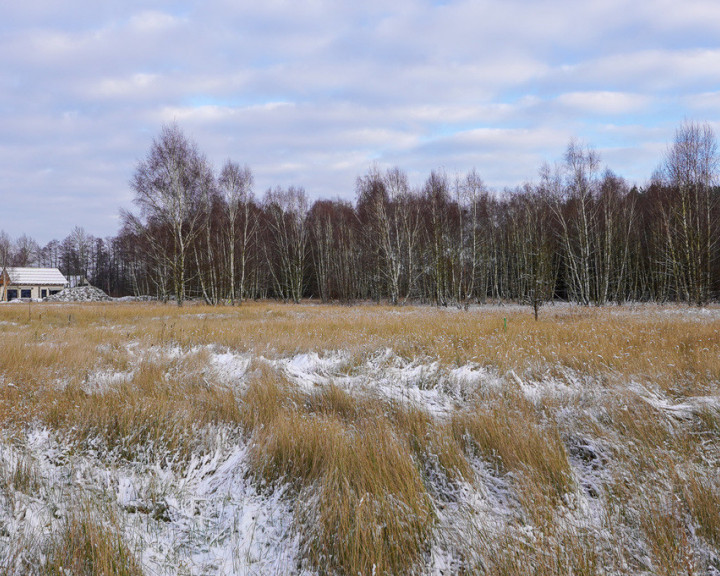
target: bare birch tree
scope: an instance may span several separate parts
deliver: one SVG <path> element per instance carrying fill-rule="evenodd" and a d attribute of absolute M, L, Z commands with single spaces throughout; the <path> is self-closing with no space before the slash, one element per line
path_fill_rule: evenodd
<path fill-rule="evenodd" d="M 279 294 L 283 300 L 291 300 L 297 304 L 302 299 L 306 277 L 306 262 L 309 237 L 307 224 L 308 202 L 304 189 L 290 186 L 287 190 L 280 188 L 267 191 L 264 202 L 268 217 L 269 224 L 273 234 L 274 253 L 266 251 L 266 257 Z"/>
<path fill-rule="evenodd" d="M 713 188 L 718 184 L 718 170 L 720 163 L 717 141 L 713 130 L 709 124 L 685 122 L 677 131 L 672 145 L 666 155 L 662 168 L 665 183 L 677 194 L 677 199 L 665 214 L 669 257 L 672 261 L 685 299 L 702 306 L 709 300 L 712 284 L 712 271 L 718 245 L 720 228 L 717 219 L 713 217 L 719 203 L 717 190 Z"/>
<path fill-rule="evenodd" d="M 224 199 L 227 219 L 226 228 L 226 240 L 228 248 L 227 264 L 229 271 L 229 294 L 230 302 L 234 305 L 236 297 L 241 304 L 245 296 L 244 288 L 248 257 L 248 249 L 250 241 L 258 221 L 254 217 L 250 206 L 253 199 L 253 174 L 248 166 L 241 167 L 236 163 L 228 160 L 223 167 L 218 181 L 220 193 Z M 239 279 L 236 272 L 236 260 L 239 266 Z"/>
<path fill-rule="evenodd" d="M 131 181 L 131 186 L 135 192 L 134 202 L 139 208 L 142 216 L 168 226 L 172 240 L 170 262 L 172 273 L 172 283 L 177 305 L 181 307 L 186 297 L 186 261 L 193 242 L 201 230 L 201 220 L 203 213 L 203 179 L 207 171 L 207 163 L 194 142 L 188 139 L 176 124 L 163 126 L 159 137 L 154 140 L 146 158 L 139 162 Z M 145 225 L 146 234 L 152 231 Z M 151 238 L 147 239 L 152 243 L 158 244 Z"/>

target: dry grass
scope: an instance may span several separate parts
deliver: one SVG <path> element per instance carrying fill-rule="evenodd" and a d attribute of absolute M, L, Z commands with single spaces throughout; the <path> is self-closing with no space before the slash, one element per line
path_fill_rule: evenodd
<path fill-rule="evenodd" d="M 7 495 L 11 495 L 15 491 L 30 495 L 36 494 L 41 485 L 41 482 L 35 465 L 31 458 L 24 454 L 19 454 L 13 463 L 5 463 L 0 469 L 0 489 Z"/>
<path fill-rule="evenodd" d="M 24 339 L 27 328 L 20 326 L 0 356 L 0 376 L 11 385 L 0 388 L 0 420 L 8 427 L 22 426 L 30 422 L 47 425 L 82 443 L 95 442 L 124 459 L 137 459 L 148 446 L 174 455 L 180 461 L 186 460 L 192 453 L 202 447 L 203 441 L 198 431 L 208 424 L 237 423 L 240 416 L 234 392 L 228 388 L 209 383 L 204 376 L 208 354 L 187 352 L 174 359 L 153 355 L 141 349 L 145 357 L 128 373 L 130 351 L 120 342 L 131 343 L 136 335 L 142 339 L 142 334 L 129 333 L 119 339 L 117 327 L 98 325 L 98 319 L 89 310 L 81 314 L 71 314 L 73 329 L 61 324 L 60 332 L 50 332 L 41 343 Z M 122 375 L 118 381 L 103 382 L 103 375 Z M 56 317 L 46 312 L 38 322 L 49 323 Z"/>
<path fill-rule="evenodd" d="M 552 423 L 542 423 L 532 405 L 519 395 L 510 392 L 496 395 L 493 401 L 456 414 L 453 419 L 452 425 L 455 436 L 458 440 L 469 439 L 472 447 L 478 450 L 482 456 L 494 462 L 501 471 L 521 475 L 528 483 L 527 488 L 549 497 L 556 502 L 574 489 L 573 477 L 565 448 L 557 429 Z"/>
<path fill-rule="evenodd" d="M 691 576 L 696 573 L 694 561 L 685 526 L 683 524 L 680 510 L 669 506 L 664 502 L 651 500 L 642 512 L 641 525 L 646 538 L 652 561 L 653 573 L 664 576 L 675 576 L 683 574 Z"/>
<path fill-rule="evenodd" d="M 592 537 L 585 532 L 568 530 L 562 533 L 540 534 L 540 540 L 531 542 L 520 540 L 505 535 L 495 541 L 487 554 L 483 566 L 474 571 L 479 574 L 489 574 L 500 576 L 557 576 L 561 575 L 584 576 L 599 576 L 607 573 L 600 560 Z"/>
<path fill-rule="evenodd" d="M 202 431 L 208 424 L 237 423 L 240 416 L 234 393 L 228 388 L 208 385 L 190 367 L 186 370 L 174 363 L 150 361 L 144 360 L 128 381 L 99 392 L 88 393 L 80 384 L 71 384 L 59 390 L 53 389 L 45 391 L 42 404 L 35 409 L 36 417 L 40 422 L 60 431 L 82 445 L 92 444 L 113 453 L 124 460 L 153 459 L 156 454 L 170 454 L 177 463 L 187 461 L 193 453 L 203 452 L 206 446 Z"/>
<path fill-rule="evenodd" d="M 579 370 L 651 379 L 680 395 L 704 389 L 716 392 L 720 373 L 720 320 L 694 316 L 698 310 L 673 308 L 670 314 L 653 305 L 630 310 L 613 308 L 547 307 L 537 323 L 526 308 L 479 308 L 466 312 L 450 309 L 361 306 L 351 307 L 308 305 L 292 306 L 273 303 L 248 303 L 240 307 L 215 308 L 197 305 L 180 309 L 169 306 L 117 304 L 60 305 L 34 304 L 29 321 L 26 306 L 4 306 L 0 312 L 0 320 L 17 323 L 11 330 L 20 336 L 20 347 L 36 342 L 68 348 L 77 332 L 84 334 L 78 354 L 98 343 L 110 344 L 137 339 L 147 344 L 176 345 L 184 349 L 208 344 L 261 353 L 271 350 L 280 354 L 326 349 L 342 349 L 360 355 L 390 346 L 405 357 L 433 356 L 448 364 L 474 362 L 498 368 L 501 374 L 510 369 L 520 372 L 553 366 L 564 366 Z M 52 366 L 58 354 L 48 350 L 45 364 Z M 503 331 L 503 317 L 508 319 L 508 331 Z M 3 372 L 11 362 L 3 362 Z"/>
<path fill-rule="evenodd" d="M 471 467 L 464 453 L 464 442 L 453 434 L 451 423 L 437 421 L 425 410 L 413 404 L 397 401 L 390 401 L 367 395 L 352 395 L 331 383 L 308 397 L 305 402 L 306 412 L 337 418 L 349 427 L 358 422 L 385 422 L 392 429 L 396 436 L 404 440 L 415 459 L 424 471 L 436 461 L 450 480 L 463 479 L 472 480 Z"/>
<path fill-rule="evenodd" d="M 407 440 L 396 435 L 376 400 L 358 401 L 332 385 L 304 399 L 278 375 L 265 366 L 250 384 L 241 402 L 244 423 L 252 437 L 252 463 L 263 484 L 273 486 L 280 482 L 290 482 L 298 495 L 298 517 L 307 556 L 321 573 L 362 574 L 414 574 L 425 548 L 432 521 L 430 501 Z"/>
<path fill-rule="evenodd" d="M 94 509 L 88 504 L 82 504 L 65 520 L 58 534 L 53 538 L 45 551 L 46 560 L 42 570 L 43 574 L 62 576 L 68 574 L 92 576 L 142 576 L 142 571 L 136 558 L 117 531 L 108 512 Z"/>
<path fill-rule="evenodd" d="M 701 474 L 691 470 L 685 477 L 679 480 L 681 492 L 688 508 L 697 525 L 699 534 L 708 541 L 711 545 L 720 551 L 720 476 L 717 471 Z"/>
<path fill-rule="evenodd" d="M 167 463 L 181 464 L 210 447 L 209 435 L 220 426 L 235 430 L 249 442 L 254 477 L 262 489 L 270 490 L 282 483 L 292 486 L 305 557 L 322 574 L 420 574 L 432 540 L 440 501 L 451 498 L 457 486 L 479 483 L 474 462 L 480 459 L 508 484 L 520 512 L 510 518 L 505 532 L 478 532 L 458 555 L 479 560 L 463 565 L 468 574 L 594 574 L 651 571 L 660 574 L 704 573 L 709 567 L 708 550 L 720 547 L 720 495 L 716 470 L 720 462 L 720 417 L 713 406 L 678 415 L 648 402 L 642 394 L 651 389 L 668 404 L 720 394 L 720 315 L 681 307 L 591 308 L 547 306 L 536 323 L 529 310 L 517 307 L 459 310 L 407 307 L 288 305 L 249 302 L 238 308 L 117 304 L 0 306 L 0 423 L 7 434 L 33 426 L 48 426 L 82 449 L 90 447 L 126 461 L 154 461 L 161 454 Z M 438 417 L 419 407 L 330 384 L 305 393 L 259 356 L 271 359 L 308 351 L 344 350 L 350 374 L 359 375 L 371 356 L 388 347 L 404 359 L 439 361 L 443 370 L 470 363 L 486 367 L 506 385 L 500 390 L 481 385 L 447 417 Z M 81 506 L 56 543 L 55 566 L 70 562 L 82 574 L 137 573 L 137 565 L 110 524 L 95 524 Z M 235 387 L 217 383 L 208 367 L 209 347 L 252 354 L 249 377 Z M 6 491 L 32 492 L 36 482 L 30 461 L 5 468 L 0 481 Z M 539 393 L 530 402 L 518 387 L 513 372 L 526 381 L 566 384 L 577 392 L 559 397 Z M 607 448 L 604 456 L 581 461 L 569 455 L 572 439 L 582 435 Z M 578 499 L 600 511 L 606 525 L 595 531 L 583 527 Z M 591 492 L 585 489 L 588 475 L 594 483 Z M 121 376 L 104 382 L 102 374 Z"/>

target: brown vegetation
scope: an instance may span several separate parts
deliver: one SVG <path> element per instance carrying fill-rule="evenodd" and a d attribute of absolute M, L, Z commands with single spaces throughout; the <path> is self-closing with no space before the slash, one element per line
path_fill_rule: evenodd
<path fill-rule="evenodd" d="M 508 493 L 502 531 L 473 532 L 454 550 L 467 574 L 596 574 L 613 572 L 702 573 L 720 540 L 720 494 L 717 489 L 719 417 L 715 401 L 720 391 L 720 320 L 715 309 L 703 314 L 691 308 L 642 306 L 623 308 L 548 307 L 536 322 L 529 307 L 473 308 L 467 311 L 408 307 L 287 305 L 247 302 L 241 307 L 171 306 L 132 304 L 2 306 L 0 313 L 3 347 L 0 357 L 0 413 L 5 441 L 22 449 L 24 430 L 45 425 L 81 450 L 91 448 L 120 462 L 143 462 L 162 454 L 162 464 L 182 468 L 193 456 L 213 450 L 213 431 L 223 427 L 248 444 L 251 476 L 261 492 L 289 486 L 305 560 L 322 574 L 420 573 L 447 509 L 452 509 L 463 485 L 483 490 L 483 464 Z M 498 382 L 474 384 L 447 415 L 432 414 L 426 407 L 361 388 L 350 390 L 340 385 L 342 377 L 369 378 L 368 363 L 387 347 L 403 360 L 438 361 L 441 372 L 468 364 L 486 369 Z M 100 574 L 139 574 L 138 564 L 112 525 L 93 521 L 84 503 L 68 521 L 48 553 L 53 562 Z M 272 360 L 305 352 L 343 350 L 346 360 L 330 382 L 307 389 L 299 386 Z M 42 483 L 27 455 L 0 469 L 0 485 L 7 494 L 35 492 Z M 210 367 L 211 353 L 229 350 L 253 359 L 243 379 L 221 383 Z M 592 527 L 582 515 L 580 501 L 597 511 L 602 527 Z M 441 375 L 417 385 L 430 389 L 441 386 Z M 563 394 L 545 392 L 543 386 L 562 387 Z"/>

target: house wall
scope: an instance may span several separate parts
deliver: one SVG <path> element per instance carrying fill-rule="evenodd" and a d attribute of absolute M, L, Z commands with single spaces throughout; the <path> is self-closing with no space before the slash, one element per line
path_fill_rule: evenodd
<path fill-rule="evenodd" d="M 58 292 L 62 290 L 63 286 L 51 285 L 6 285 L 2 295 L 2 300 L 8 301 L 8 291 L 16 290 L 18 299 L 23 298 L 22 291 L 25 290 L 30 290 L 30 299 L 38 299 L 42 298 L 42 290 L 46 291 L 46 296 L 50 295 L 54 292 Z"/>

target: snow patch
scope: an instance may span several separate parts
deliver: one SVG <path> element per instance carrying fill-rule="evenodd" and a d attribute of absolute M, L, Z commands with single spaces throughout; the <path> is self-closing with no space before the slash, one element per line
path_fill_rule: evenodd
<path fill-rule="evenodd" d="M 222 353 L 212 353 L 210 357 L 210 367 L 214 375 L 220 383 L 227 385 L 235 384 L 244 381 L 247 371 L 251 363 L 252 357 L 248 354 L 237 354 L 230 352 L 224 352 Z"/>

